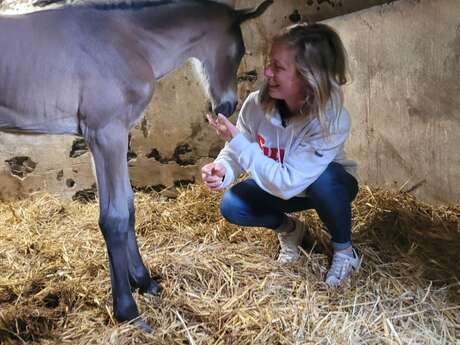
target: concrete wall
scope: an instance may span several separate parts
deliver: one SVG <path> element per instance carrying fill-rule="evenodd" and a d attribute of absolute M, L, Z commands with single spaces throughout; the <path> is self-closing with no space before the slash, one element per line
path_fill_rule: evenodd
<path fill-rule="evenodd" d="M 458 49 L 459 43 L 458 24 L 459 2 L 454 0 L 401 1 L 334 19 L 329 22 L 340 31 L 348 48 L 354 81 L 346 90 L 347 98 L 346 103 L 354 118 L 354 128 L 348 148 L 351 157 L 359 161 L 361 181 L 368 183 L 406 189 L 426 180 L 415 192 L 422 198 L 433 201 L 459 202 L 458 189 L 453 187 L 460 181 L 458 158 L 455 154 L 453 133 L 458 126 L 458 84 L 453 83 L 458 72 Z M 134 187 L 168 188 L 165 193 L 173 193 L 175 185 L 199 180 L 199 167 L 213 158 L 223 144 L 208 127 L 204 118 L 207 107 L 207 101 L 189 66 L 185 66 L 158 82 L 156 93 L 146 112 L 144 121 L 131 132 L 130 151 L 130 174 Z M 10 199 L 43 189 L 69 198 L 94 185 L 89 154 L 75 137 L 21 136 L 0 133 L 0 199 Z M 302 20 L 320 20 L 388 2 L 384 0 L 309 1 L 279 0 L 261 18 L 244 24 L 243 31 L 247 52 L 240 68 L 239 95 L 241 99 L 261 84 L 263 58 L 270 37 L 285 25 Z M 23 11 L 31 8 L 10 0 L 4 0 L 3 8 Z M 237 8 L 257 5 L 260 0 L 236 0 Z"/>
<path fill-rule="evenodd" d="M 359 171 L 362 182 L 394 189 L 411 190 L 417 197 L 431 202 L 454 203 L 460 202 L 460 9 L 460 0 L 407 0 L 377 7 L 327 21 L 339 31 L 349 51 L 353 81 L 346 89 L 346 103 L 354 119 L 352 135 L 348 147 L 349 154 L 360 163 Z"/>

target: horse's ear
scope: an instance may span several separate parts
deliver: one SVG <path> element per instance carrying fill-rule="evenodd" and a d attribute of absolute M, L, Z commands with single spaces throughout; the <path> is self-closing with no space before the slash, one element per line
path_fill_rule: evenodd
<path fill-rule="evenodd" d="M 35 7 L 45 7 L 52 4 L 59 3 L 65 3 L 65 0 L 37 0 L 32 3 L 32 5 Z"/>
<path fill-rule="evenodd" d="M 254 9 L 246 9 L 236 10 L 236 22 L 240 24 L 245 21 L 250 19 L 255 18 L 263 14 L 268 7 L 273 4 L 274 0 L 266 0 L 263 2 L 258 6 Z"/>

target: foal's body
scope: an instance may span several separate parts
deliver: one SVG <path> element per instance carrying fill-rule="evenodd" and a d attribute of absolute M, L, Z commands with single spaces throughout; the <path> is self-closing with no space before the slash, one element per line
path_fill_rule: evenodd
<path fill-rule="evenodd" d="M 194 44 L 206 35 L 211 35 L 215 29 L 205 17 L 207 13 L 190 1 L 188 6 L 175 4 L 151 6 L 140 11 L 135 9 L 105 10 L 97 8 L 69 7 L 17 16 L 0 17 L 0 77 L 1 102 L 0 107 L 0 127 L 15 130 L 60 134 L 64 133 L 84 135 L 84 127 L 96 128 L 115 116 L 127 103 L 144 105 L 151 99 L 155 81 L 182 64 L 193 53 Z M 133 110 L 121 115 L 130 127 L 138 118 L 140 113 Z M 13 78 L 15 82 L 14 92 L 8 93 Z M 216 10 L 224 11 L 229 9 L 217 4 Z M 174 18 L 175 30 L 168 30 L 172 25 L 170 18 Z M 192 22 L 195 29 L 189 30 Z"/>
<path fill-rule="evenodd" d="M 236 104 L 236 72 L 244 50 L 240 27 L 241 22 L 261 14 L 273 1 L 266 1 L 256 10 L 236 10 L 224 5 L 205 0 L 177 0 L 146 3 L 141 5 L 68 7 L 16 16 L 0 16 L 0 130 L 6 131 L 80 135 L 84 137 L 94 158 L 97 177 L 100 208 L 99 224 L 107 245 L 110 264 L 114 312 L 117 319 L 123 321 L 137 318 L 139 313 L 131 293 L 131 287 L 155 295 L 161 288 L 150 276 L 139 253 L 134 230 L 134 206 L 127 165 L 128 131 L 140 118 L 153 93 L 155 81 L 184 63 L 190 56 L 198 59 L 207 75 L 209 84 L 209 94 L 215 110 L 231 116 Z M 139 322 L 148 329 L 144 321 Z"/>

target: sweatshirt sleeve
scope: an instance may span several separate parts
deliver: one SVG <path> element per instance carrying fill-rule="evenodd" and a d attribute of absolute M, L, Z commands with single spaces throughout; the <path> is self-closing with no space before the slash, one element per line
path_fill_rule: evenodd
<path fill-rule="evenodd" d="M 216 158 L 215 163 L 221 163 L 225 168 L 226 172 L 221 188 L 225 188 L 232 184 L 242 173 L 243 169 L 238 161 L 238 155 L 231 146 L 227 142 Z M 248 142 L 255 142 L 255 135 L 251 129 L 251 125 L 248 123 L 252 106 L 256 98 L 256 94 L 254 92 L 246 99 L 240 111 L 236 125 L 240 135 Z"/>
<path fill-rule="evenodd" d="M 240 166 L 247 171 L 259 186 L 266 191 L 280 198 L 287 200 L 301 193 L 319 177 L 342 149 L 350 130 L 350 118 L 348 112 L 343 110 L 333 132 L 329 136 L 324 136 L 319 126 L 316 126 L 314 130 L 306 132 L 300 142 L 287 153 L 282 164 L 268 157 L 264 156 L 257 143 L 251 142 L 243 135 L 239 134 L 230 141 L 228 145 L 235 155 Z"/>

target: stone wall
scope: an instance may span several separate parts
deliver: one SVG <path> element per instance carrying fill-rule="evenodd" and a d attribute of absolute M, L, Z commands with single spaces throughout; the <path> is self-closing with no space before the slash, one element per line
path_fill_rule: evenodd
<path fill-rule="evenodd" d="M 146 110 L 144 120 L 131 133 L 129 163 L 132 184 L 138 188 L 150 188 L 163 191 L 168 195 L 173 195 L 175 186 L 200 180 L 200 166 L 214 158 L 223 144 L 205 122 L 205 115 L 208 105 L 206 98 L 191 70 L 191 66 L 186 65 L 158 82 L 154 98 Z M 39 191 L 47 191 L 68 198 L 80 195 L 94 186 L 94 179 L 91 166 L 91 159 L 81 139 L 68 136 L 29 136 L 0 133 L 0 199 L 11 199 L 23 196 Z M 318 20 L 354 11 L 377 4 L 387 2 L 387 0 L 309 0 L 305 1 L 279 0 L 261 18 L 244 24 L 243 31 L 247 52 L 240 69 L 239 95 L 241 100 L 252 90 L 256 89 L 261 83 L 263 59 L 269 38 L 283 26 L 303 20 Z M 16 13 L 34 10 L 30 1 L 4 0 L 0 7 L 6 13 Z M 253 7 L 262 0 L 236 0 L 236 8 Z"/>

